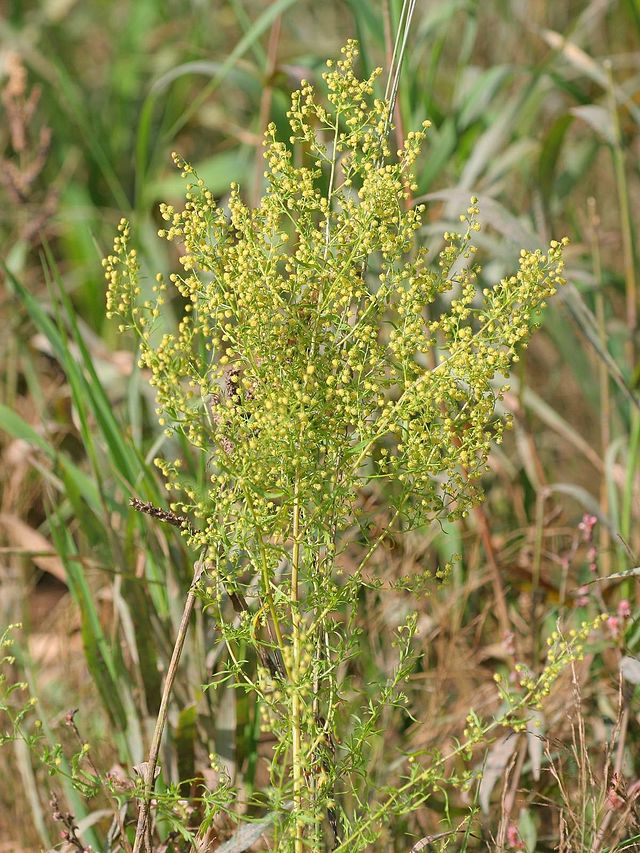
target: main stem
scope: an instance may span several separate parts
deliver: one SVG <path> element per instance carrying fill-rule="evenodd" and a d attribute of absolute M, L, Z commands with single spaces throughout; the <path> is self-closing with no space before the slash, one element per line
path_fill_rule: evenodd
<path fill-rule="evenodd" d="M 292 766 L 295 834 L 295 853 L 303 853 L 302 795 L 304 782 L 303 775 L 301 739 L 301 708 L 299 688 L 300 675 L 301 647 L 299 599 L 300 535 L 300 516 L 299 483 L 297 477 L 294 488 L 293 519 L 293 542 L 290 602 L 292 622 L 292 640 L 293 662 L 291 675 L 292 685 L 292 713 L 291 717 L 292 733 Z"/>
<path fill-rule="evenodd" d="M 165 681 L 148 760 L 146 766 L 143 795 L 139 810 L 133 853 L 140 853 L 148 836 L 150 803 L 155 782 L 156 770 L 162 737 L 167 718 L 169 702 L 179 663 L 188 630 L 191 615 L 195 602 L 197 585 L 204 570 L 205 550 L 203 550 L 198 561 L 195 565 L 193 578 L 184 607 L 183 612 L 167 674 Z"/>

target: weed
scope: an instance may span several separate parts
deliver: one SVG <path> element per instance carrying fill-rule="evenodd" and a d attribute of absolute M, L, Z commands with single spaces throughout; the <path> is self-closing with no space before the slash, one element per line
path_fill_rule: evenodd
<path fill-rule="evenodd" d="M 150 370 L 160 422 L 169 438 L 178 432 L 201 454 L 210 480 L 205 491 L 199 490 L 180 458 L 156 458 L 187 539 L 203 555 L 192 584 L 223 634 L 230 661 L 224 677 L 256 697 L 265 730 L 276 739 L 265 803 L 283 819 L 274 832 L 297 852 L 322 847 L 330 823 L 336 849 L 359 849 L 376 838 L 378 820 L 409 810 L 427 796 L 421 775 L 411 778 L 373 817 L 343 804 L 352 797 L 367 803 L 374 793 L 357 779 L 386 708 L 403 704 L 402 684 L 413 668 L 414 616 L 398 628 L 399 657 L 390 680 L 369 703 L 349 696 L 349 676 L 339 665 L 357 654 L 356 612 L 363 587 L 377 582 L 365 576 L 366 565 L 387 536 L 434 520 L 463 518 L 477 497 L 492 440 L 500 443 L 508 419 L 495 417 L 495 404 L 509 388 L 492 386 L 495 375 L 507 376 L 547 299 L 563 281 L 560 243 L 553 242 L 547 254 L 522 251 L 518 272 L 476 297 L 473 234 L 480 229 L 475 198 L 460 219 L 464 231 L 445 233 L 445 246 L 432 266 L 414 240 L 425 206 L 406 206 L 415 185 L 412 171 L 427 129 L 411 133 L 393 156 L 388 143 L 390 103 L 372 97 L 378 70 L 364 80 L 355 75 L 356 44 L 348 42 L 342 59 L 324 75 L 330 108 L 323 106 L 308 82 L 291 97 L 289 147 L 277 139 L 274 124 L 266 132 L 267 192 L 256 209 L 247 208 L 234 184 L 225 211 L 190 166 L 175 156 L 188 181 L 184 211 L 162 204 L 163 236 L 182 245 L 182 273 L 168 277 L 186 303 L 177 333 L 157 331 L 169 287 L 158 274 L 152 299 L 140 304 L 140 268 L 127 221 L 121 222 L 113 253 L 105 260 L 109 315 L 121 317 L 120 331 L 134 329 L 141 341 L 140 368 Z M 363 490 L 383 488 L 392 511 L 390 522 L 373 538 L 357 501 Z M 355 525 L 365 544 L 363 559 L 347 577 L 335 573 Z M 253 595 L 253 579 L 258 578 L 256 604 L 230 620 L 227 603 Z M 474 717 L 468 738 L 474 744 L 487 732 Z M 442 294 L 451 294 L 448 310 L 428 318 Z M 148 767 L 148 799 L 158 750 L 157 742 Z M 146 805 L 142 806 L 137 845 L 147 830 Z M 240 649 L 254 650 L 259 666 L 254 670 Z M 530 679 L 526 690 L 546 692 L 545 686 Z M 544 676 L 551 682 L 557 673 L 551 659 Z M 293 165 L 296 149 L 304 152 L 303 165 Z M 434 784 L 430 769 L 423 778 Z"/>

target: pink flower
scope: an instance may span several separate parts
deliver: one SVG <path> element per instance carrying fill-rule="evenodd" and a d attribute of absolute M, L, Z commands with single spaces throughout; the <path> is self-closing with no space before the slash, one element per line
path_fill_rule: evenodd
<path fill-rule="evenodd" d="M 577 598 L 577 606 L 586 606 L 589 600 L 588 593 L 589 595 L 589 590 L 588 586 L 583 586 L 578 588 L 576 592 Z"/>
<path fill-rule="evenodd" d="M 507 830 L 507 843 L 511 850 L 525 850 L 525 845 L 521 838 L 517 826 L 511 822 Z"/>
<path fill-rule="evenodd" d="M 620 630 L 620 619 L 616 616 L 609 616 L 606 622 L 608 628 L 613 638 L 615 639 L 619 636 Z"/>
<path fill-rule="evenodd" d="M 620 619 L 628 619 L 631 615 L 631 607 L 629 601 L 626 599 L 624 599 L 619 602 L 617 609 L 617 614 Z"/>
<path fill-rule="evenodd" d="M 578 528 L 582 533 L 583 537 L 583 541 L 587 542 L 591 540 L 593 529 L 597 522 L 597 517 L 590 514 L 585 514 L 578 526 Z"/>
<path fill-rule="evenodd" d="M 608 791 L 605 802 L 611 811 L 618 812 L 626 805 L 625 801 L 616 790 L 618 784 L 618 780 L 615 772 Z"/>
<path fill-rule="evenodd" d="M 509 631 L 504 634 L 503 639 L 503 646 L 505 650 L 508 654 L 514 655 L 516 650 L 515 647 L 515 634 Z"/>

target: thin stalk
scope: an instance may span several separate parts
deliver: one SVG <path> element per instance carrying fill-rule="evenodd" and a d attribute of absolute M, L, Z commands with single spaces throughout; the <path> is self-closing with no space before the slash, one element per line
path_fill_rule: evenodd
<path fill-rule="evenodd" d="M 412 19 L 415 10 L 416 0 L 405 0 L 402 7 L 393 53 L 386 86 L 385 97 L 389 106 L 384 131 L 386 135 L 393 116 L 403 62 Z"/>
<path fill-rule="evenodd" d="M 304 784 L 302 762 L 302 725 L 299 686 L 301 655 L 301 630 L 299 606 L 300 531 L 300 513 L 299 482 L 296 476 L 293 505 L 293 528 L 292 567 L 290 600 L 292 624 L 292 647 L 293 655 L 292 678 L 292 762 L 295 838 L 295 853 L 303 853 L 303 824 L 301 818 L 303 788 Z"/>
<path fill-rule="evenodd" d="M 616 751 L 613 771 L 611 777 L 611 785 L 623 779 L 623 769 L 624 757 L 629 721 L 629 707 L 624 692 L 624 686 L 621 687 L 622 693 L 621 697 L 622 707 L 621 712 L 618 722 L 618 740 Z M 593 843 L 590 853 L 600 853 L 603 843 L 607 837 L 607 831 L 615 813 L 613 809 L 609 809 L 603 819 Z"/>
<path fill-rule="evenodd" d="M 487 516 L 482 506 L 475 506 L 474 512 L 485 554 L 489 566 L 496 605 L 496 613 L 503 640 L 512 635 L 512 628 L 508 610 L 506 595 L 498 562 L 491 536 L 491 530 Z"/>
<path fill-rule="evenodd" d="M 155 784 L 155 776 L 162 737 L 167 718 L 169 702 L 183 649 L 196 596 L 196 588 L 204 569 L 205 550 L 204 549 L 194 567 L 193 577 L 185 603 L 180 624 L 176 638 L 163 689 L 160 706 L 144 775 L 144 787 L 142 801 L 140 806 L 134 844 L 133 853 L 140 853 L 146 838 L 148 830 L 151 795 Z"/>
<path fill-rule="evenodd" d="M 281 27 L 281 16 L 277 16 L 270 31 L 265 68 L 265 83 L 260 100 L 258 124 L 258 132 L 260 141 L 257 146 L 252 193 L 253 206 L 258 207 L 260 199 L 260 192 L 263 174 L 263 134 L 268 121 L 273 92 L 273 78 L 277 63 L 277 56 Z"/>
<path fill-rule="evenodd" d="M 273 625 L 276 641 L 282 654 L 284 650 L 284 641 L 271 589 L 271 581 L 264 542 L 261 533 L 258 538 L 260 551 L 262 584 L 264 588 L 264 594 Z M 250 494 L 246 489 L 243 491 L 257 531 L 259 528 Z"/>
<path fill-rule="evenodd" d="M 334 135 L 332 145 L 332 154 L 330 175 L 327 193 L 327 199 L 328 203 L 325 230 L 325 241 L 324 258 L 327 259 L 330 246 L 330 219 L 332 198 L 334 190 L 337 156 L 339 132 L 340 113 L 338 112 L 335 119 L 335 124 Z M 323 302 L 320 293 L 317 300 L 319 305 Z"/>
<path fill-rule="evenodd" d="M 590 244 L 594 275 L 596 284 L 595 301 L 598 335 L 602 349 L 607 349 L 607 337 L 599 233 L 599 219 L 595 198 L 589 198 L 588 203 L 590 230 Z M 611 440 L 611 402 L 608 371 L 603 359 L 598 359 L 600 410 L 600 429 L 602 458 L 604 459 Z M 611 540 L 608 528 L 604 525 L 599 525 L 600 533 L 599 543 L 601 574 L 607 577 L 611 572 L 611 557 L 610 552 Z M 604 517 L 609 517 L 608 485 L 606 471 L 603 471 L 600 489 L 600 504 Z"/>
<path fill-rule="evenodd" d="M 538 492 L 536 503 L 536 513 L 534 547 L 532 565 L 531 615 L 530 615 L 532 630 L 532 667 L 534 672 L 538 673 L 541 640 L 538 622 L 538 603 L 540 587 L 541 569 L 544 529 L 544 505 L 547 494 L 545 489 Z"/>
<path fill-rule="evenodd" d="M 518 789 L 527 752 L 527 743 L 526 738 L 521 738 L 519 749 L 515 754 L 510 762 L 505 775 L 504 788 L 501 803 L 501 814 L 499 828 L 496 843 L 496 853 L 504 853 L 508 829 Z M 514 775 L 510 779 L 512 770 Z"/>
<path fill-rule="evenodd" d="M 608 80 L 609 110 L 613 132 L 612 155 L 616 186 L 619 204 L 625 280 L 627 330 L 628 334 L 627 347 L 629 370 L 631 374 L 635 368 L 635 339 L 638 315 L 638 300 L 635 264 L 634 227 L 630 203 L 624 151 L 611 64 L 608 59 L 605 64 Z M 637 460 L 638 440 L 640 436 L 640 420 L 636 408 L 632 406 L 631 421 L 632 437 L 627 466 L 627 473 L 621 521 L 622 534 L 628 542 L 631 531 L 631 522 L 633 489 Z M 629 542 L 632 549 L 634 544 Z"/>
<path fill-rule="evenodd" d="M 609 109 L 613 131 L 612 156 L 618 197 L 620 208 L 620 221 L 622 238 L 625 279 L 628 340 L 627 345 L 630 371 L 634 369 L 635 361 L 635 343 L 634 338 L 636 331 L 638 310 L 634 242 L 634 228 L 630 204 L 621 131 L 610 60 L 605 62 L 608 80 Z"/>

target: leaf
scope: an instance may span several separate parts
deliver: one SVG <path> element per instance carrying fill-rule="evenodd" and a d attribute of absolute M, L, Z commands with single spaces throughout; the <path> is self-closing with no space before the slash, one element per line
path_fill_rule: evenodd
<path fill-rule="evenodd" d="M 543 712 L 540 710 L 533 709 L 527 722 L 527 731 L 526 729 L 528 754 L 531 762 L 533 780 L 538 781 L 540 777 L 544 740 L 544 733 L 545 729 Z"/>
<path fill-rule="evenodd" d="M 217 853 L 243 853 L 248 850 L 258 841 L 265 832 L 269 830 L 275 819 L 275 813 L 271 812 L 263 819 L 255 823 L 242 825 L 233 836 L 219 847 L 217 849 Z"/>
<path fill-rule="evenodd" d="M 32 321 L 51 344 L 54 355 L 67 375 L 75 408 L 79 418 L 81 434 L 97 479 L 101 480 L 102 468 L 96 456 L 94 436 L 95 430 L 89 427 L 89 410 L 99 427 L 116 469 L 129 484 L 136 484 L 139 491 L 142 485 L 137 480 L 143 476 L 145 484 L 150 481 L 135 451 L 126 440 L 122 428 L 116 420 L 111 404 L 98 378 L 91 356 L 78 331 L 77 320 L 63 287 L 59 288 L 61 300 L 68 316 L 81 359 L 80 365 L 71 353 L 70 344 L 63 328 L 54 322 L 42 306 L 22 283 L 7 271 L 11 283 L 27 310 Z"/>
<path fill-rule="evenodd" d="M 420 175 L 419 185 L 423 190 L 428 188 L 436 179 L 441 171 L 449 161 L 456 148 L 457 138 L 455 123 L 451 118 L 446 118 L 438 130 L 430 132 L 430 154 L 425 163 L 424 168 Z M 465 209 L 468 204 L 469 193 L 465 193 L 466 200 Z"/>
<path fill-rule="evenodd" d="M 502 82 L 513 74 L 513 68 L 509 65 L 497 65 L 476 75 L 472 83 L 464 93 L 457 118 L 457 126 L 462 129 L 467 127 L 483 117 Z"/>
<path fill-rule="evenodd" d="M 15 412 L 4 404 L 0 404 L 0 428 L 14 437 L 20 439 L 37 448 L 43 452 L 51 459 L 55 459 L 55 450 L 34 428 L 25 421 Z"/>
<path fill-rule="evenodd" d="M 502 105 L 502 110 L 475 142 L 470 155 L 463 168 L 458 184 L 459 188 L 468 190 L 477 184 L 483 172 L 494 157 L 500 156 L 517 120 L 519 111 L 526 96 L 518 94 Z"/>
<path fill-rule="evenodd" d="M 519 833 L 526 846 L 527 853 L 535 853 L 537 846 L 537 830 L 533 818 L 529 809 L 523 808 L 520 813 L 518 825 Z"/>
<path fill-rule="evenodd" d="M 540 154 L 538 172 L 541 189 L 546 199 L 549 199 L 556 182 L 556 169 L 558 161 L 567 132 L 573 122 L 572 115 L 563 114 L 555 121 L 545 136 Z"/>
<path fill-rule="evenodd" d="M 480 804 L 484 814 L 488 814 L 491 794 L 495 785 L 503 774 L 518 744 L 519 736 L 513 732 L 509 732 L 493 744 L 487 756 L 484 766 L 478 794 Z"/>
<path fill-rule="evenodd" d="M 135 647 L 138 661 L 138 670 L 143 681 L 147 712 L 153 716 L 157 715 L 160 703 L 162 680 L 157 657 L 158 652 L 156 636 L 152 629 L 152 610 L 143 584 L 137 579 L 124 578 L 121 591 L 122 607 L 127 607 L 133 630 Z"/>
<path fill-rule="evenodd" d="M 197 720 L 196 705 L 192 704 L 180 711 L 175 736 L 178 770 L 178 779 L 183 780 L 191 780 L 194 776 L 195 758 L 196 726 Z M 188 783 L 184 795 L 188 795 Z"/>
<path fill-rule="evenodd" d="M 568 62 L 586 76 L 603 87 L 607 87 L 607 75 L 597 62 L 582 49 L 559 33 L 548 29 L 542 31 L 541 35 L 550 47 L 563 55 Z"/>
<path fill-rule="evenodd" d="M 635 685 L 640 684 L 640 659 L 626 655 L 621 659 L 620 666 L 620 671 L 623 678 L 630 683 Z"/>
<path fill-rule="evenodd" d="M 539 237 L 524 225 L 499 202 L 490 196 L 476 193 L 481 214 L 490 226 L 510 240 L 520 248 L 526 248 L 530 250 L 542 249 L 543 245 Z M 466 189 L 451 188 L 433 192 L 416 199 L 416 202 L 439 200 L 446 201 L 451 209 L 465 210 L 469 204 L 470 192 Z"/>
<path fill-rule="evenodd" d="M 30 809 L 30 819 L 42 842 L 48 847 L 51 842 L 38 791 L 38 783 L 34 771 L 29 747 L 24 739 L 18 738 L 13 743 L 16 762 L 20 775 L 24 793 L 29 803 Z"/>
<path fill-rule="evenodd" d="M 559 291 L 560 298 L 567 310 L 598 356 L 605 364 L 612 378 L 618 385 L 620 389 L 634 405 L 640 408 L 640 400 L 628 383 L 618 364 L 601 341 L 596 318 L 585 303 L 576 287 L 569 283 L 562 287 Z M 566 277 L 571 278 L 571 272 Z"/>
<path fill-rule="evenodd" d="M 239 181 L 246 172 L 248 164 L 250 149 L 233 149 L 228 151 L 222 151 L 204 161 L 193 164 L 198 176 L 215 195 L 221 195 L 228 191 L 230 181 Z M 151 204 L 160 199 L 169 199 L 183 194 L 185 181 L 179 172 L 148 183 L 145 189 L 144 204 Z"/>
<path fill-rule="evenodd" d="M 591 444 L 582 437 L 571 424 L 564 419 L 557 411 L 526 385 L 522 391 L 517 376 L 511 375 L 509 381 L 512 391 L 505 394 L 505 400 L 511 409 L 517 411 L 519 407 L 519 401 L 521 397 L 524 407 L 532 411 L 545 424 L 573 446 L 574 448 L 585 456 L 598 472 L 602 472 L 604 468 L 603 461 Z"/>
<path fill-rule="evenodd" d="M 120 669 L 105 636 L 95 604 L 84 573 L 75 559 L 77 552 L 69 531 L 60 520 L 59 525 L 53 523 L 51 529 L 57 550 L 65 564 L 68 585 L 80 612 L 83 646 L 88 669 L 92 676 L 99 691 L 104 704 L 117 731 L 123 734 L 127 729 L 127 715 L 123 702 L 124 687 L 130 682 L 128 674 Z"/>
<path fill-rule="evenodd" d="M 11 545 L 29 555 L 37 567 L 51 575 L 63 583 L 67 582 L 66 570 L 62 561 L 49 541 L 41 533 L 30 526 L 14 514 L 0 513 L 0 527 L 4 528 L 7 538 Z"/>
<path fill-rule="evenodd" d="M 64 481 L 68 492 L 70 484 L 97 513 L 102 507 L 95 482 L 80 469 L 64 454 L 60 453 L 33 428 L 18 415 L 6 406 L 0 404 L 0 427 L 10 435 L 25 442 L 41 451 L 51 460 L 57 463 L 60 469 L 60 475 Z M 110 509 L 116 509 L 116 504 L 111 495 L 106 495 L 105 500 Z M 47 471 L 41 470 L 42 474 L 47 475 Z M 60 488 L 60 484 L 56 482 L 56 488 Z"/>
<path fill-rule="evenodd" d="M 81 820 L 77 822 L 78 830 L 81 836 L 85 833 L 89 827 L 93 826 L 99 822 L 109 818 L 109 819 L 113 819 L 114 813 L 112 809 L 98 809 L 91 812 Z"/>
<path fill-rule="evenodd" d="M 595 104 L 587 104 L 571 108 L 570 112 L 575 116 L 586 122 L 608 145 L 616 145 L 615 131 L 609 111 L 603 107 Z"/>
<path fill-rule="evenodd" d="M 575 68 L 602 87 L 606 91 L 612 91 L 617 101 L 625 105 L 637 123 L 640 123 L 640 109 L 621 87 L 616 86 L 610 79 L 609 75 L 601 65 L 577 45 L 558 33 L 548 29 L 542 31 L 542 36 L 552 49 L 558 51 Z"/>
<path fill-rule="evenodd" d="M 208 85 L 204 87 L 202 91 L 186 108 L 170 129 L 168 133 L 169 138 L 173 138 L 224 80 L 238 61 L 271 25 L 281 15 L 291 6 L 295 4 L 296 0 L 275 0 L 266 6 L 265 10 L 258 16 L 250 28 L 236 45 L 232 51 L 224 60 Z"/>

